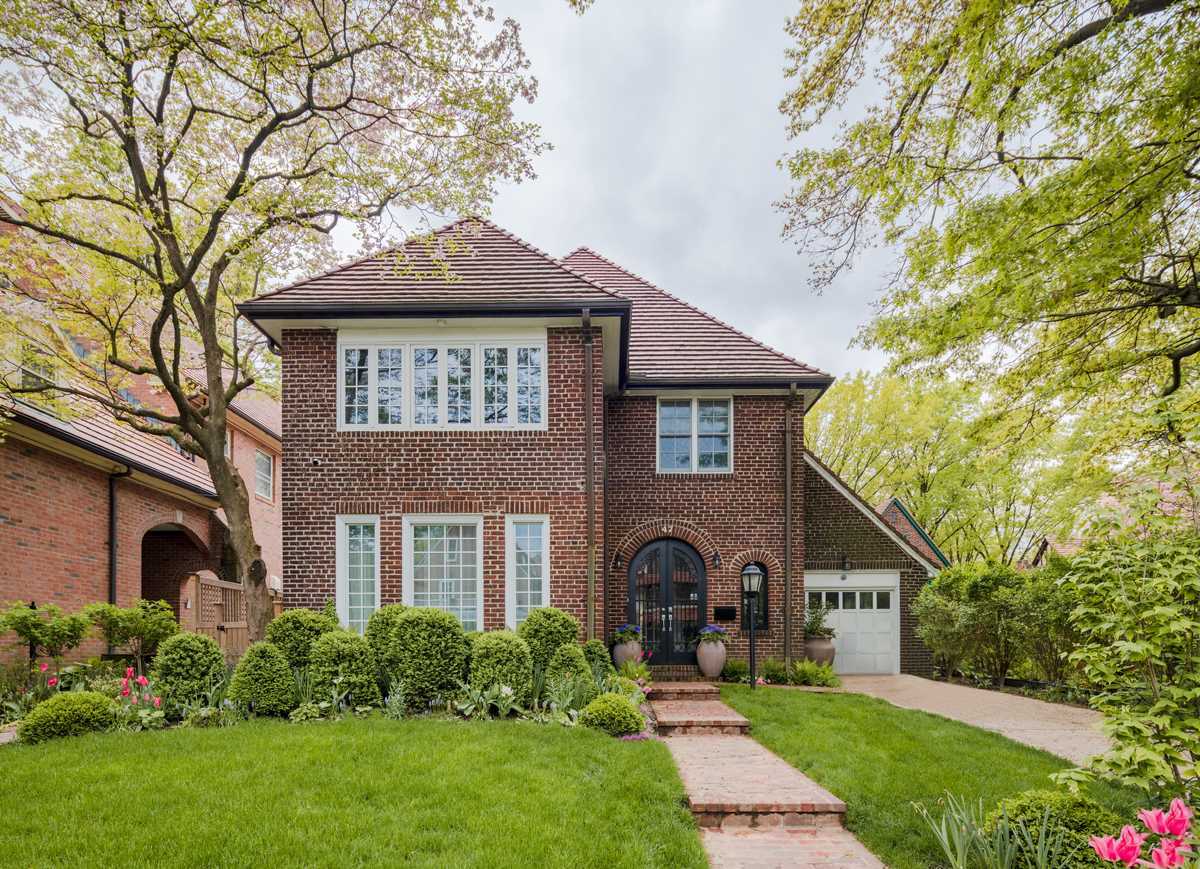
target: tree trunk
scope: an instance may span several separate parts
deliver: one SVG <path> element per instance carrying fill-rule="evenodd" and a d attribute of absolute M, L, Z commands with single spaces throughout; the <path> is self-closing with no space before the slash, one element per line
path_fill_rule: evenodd
<path fill-rule="evenodd" d="M 261 556 L 261 548 L 255 540 L 252 523 L 248 490 L 241 476 L 225 457 L 223 445 L 217 452 L 215 460 L 209 460 L 210 473 L 228 524 L 230 545 L 235 555 L 239 580 L 244 584 L 248 627 L 248 639 L 253 642 L 265 639 L 267 626 L 273 614 L 273 606 L 267 581 L 267 571 Z"/>

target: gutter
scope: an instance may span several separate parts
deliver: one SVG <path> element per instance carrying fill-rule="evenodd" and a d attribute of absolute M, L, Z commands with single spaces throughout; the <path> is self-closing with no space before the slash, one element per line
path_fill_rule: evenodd
<path fill-rule="evenodd" d="M 797 395 L 797 383 L 792 383 L 789 389 L 789 395 L 785 405 L 784 432 L 784 529 L 785 546 L 784 551 L 784 659 L 789 672 L 792 664 L 792 535 L 792 478 L 793 474 L 792 435 L 792 415 L 793 405 Z"/>
<path fill-rule="evenodd" d="M 108 478 L 108 547 L 109 551 L 108 576 L 108 603 L 116 605 L 117 599 L 118 550 L 117 535 L 117 481 L 122 478 L 128 478 L 132 473 L 131 469 L 127 464 L 122 471 L 109 473 Z"/>
<path fill-rule="evenodd" d="M 594 478 L 593 359 L 594 347 L 591 326 L 591 310 L 585 307 L 581 313 L 583 336 L 583 365 L 585 452 L 585 489 L 587 516 L 587 640 L 592 640 L 596 635 L 595 615 L 596 565 L 595 491 Z"/>

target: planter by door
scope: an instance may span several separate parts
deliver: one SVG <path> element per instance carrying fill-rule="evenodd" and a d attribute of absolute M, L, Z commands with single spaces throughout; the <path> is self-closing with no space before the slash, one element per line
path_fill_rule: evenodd
<path fill-rule="evenodd" d="M 722 671 L 726 661 L 727 653 L 724 642 L 701 642 L 697 645 L 696 654 L 700 670 L 705 677 L 712 678 L 718 677 Z"/>
<path fill-rule="evenodd" d="M 642 650 L 641 644 L 636 641 L 628 641 L 630 642 L 620 643 L 613 646 L 613 656 L 615 664 L 618 669 L 627 661 L 632 660 L 636 661 L 641 654 Z"/>
<path fill-rule="evenodd" d="M 650 664 L 692 664 L 697 661 L 693 644 L 707 611 L 706 590 L 706 577 L 703 560 L 693 548 L 680 540 L 662 539 L 646 545 L 630 562 L 629 576 L 628 621 L 641 626 L 643 650 L 651 655 Z"/>
<path fill-rule="evenodd" d="M 805 637 L 805 658 L 820 664 L 832 665 L 836 650 L 832 639 L 823 637 Z"/>

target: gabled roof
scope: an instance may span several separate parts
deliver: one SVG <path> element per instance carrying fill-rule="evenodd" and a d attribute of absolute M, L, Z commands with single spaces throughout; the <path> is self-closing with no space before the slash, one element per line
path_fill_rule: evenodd
<path fill-rule="evenodd" d="M 943 566 L 949 566 L 950 562 L 918 521 L 897 497 L 893 497 L 877 509 L 878 513 L 890 524 L 915 548 L 931 560 L 939 563 Z"/>
<path fill-rule="evenodd" d="M 832 376 L 764 344 L 585 247 L 580 247 L 564 258 L 562 263 L 632 302 L 628 364 L 630 385 L 644 386 L 686 384 L 757 383 L 780 385 L 792 382 L 824 388 L 832 382 Z"/>
<path fill-rule="evenodd" d="M 625 300 L 489 221 L 474 217 L 458 220 L 428 235 L 414 238 L 398 248 L 367 257 L 244 302 L 238 308 L 252 318 L 290 316 L 362 309 L 385 311 L 409 308 L 452 311 L 456 308 L 516 306 L 621 305 Z"/>

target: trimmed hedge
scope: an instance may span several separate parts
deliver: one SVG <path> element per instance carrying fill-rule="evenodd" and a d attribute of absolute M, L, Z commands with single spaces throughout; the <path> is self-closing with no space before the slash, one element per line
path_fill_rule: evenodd
<path fill-rule="evenodd" d="M 1039 830 L 1048 808 L 1050 831 L 1062 830 L 1064 844 L 1073 849 L 1060 865 L 1064 869 L 1091 869 L 1109 865 L 1099 859 L 1089 844 L 1089 837 L 1107 835 L 1121 828 L 1123 821 L 1118 815 L 1085 796 L 1045 789 L 1033 789 L 1002 800 L 986 819 L 984 830 L 990 835 L 1003 813 L 1012 822 L 1024 822 L 1031 831 Z M 1018 854 L 1018 866 L 1034 866 L 1028 854 Z"/>
<path fill-rule="evenodd" d="M 522 706 L 527 705 L 530 699 L 533 673 L 531 654 L 527 643 L 513 631 L 501 630 L 478 634 L 471 645 L 469 683 L 474 689 L 485 690 L 494 685 L 506 685 L 513 689 L 517 703 Z"/>
<path fill-rule="evenodd" d="M 616 670 L 608 648 L 600 639 L 594 638 L 584 643 L 583 650 L 586 660 L 594 673 L 598 668 L 605 674 L 615 674 Z"/>
<path fill-rule="evenodd" d="M 554 653 L 546 669 L 545 679 L 546 685 L 565 678 L 572 678 L 585 687 L 580 698 L 581 705 L 587 705 L 598 693 L 592 673 L 581 646 L 573 640 L 561 645 Z"/>
<path fill-rule="evenodd" d="M 111 698 L 97 692 L 83 691 L 58 693 L 34 707 L 18 725 L 18 737 L 22 742 L 37 743 L 51 739 L 113 729 L 118 723 L 118 704 Z"/>
<path fill-rule="evenodd" d="M 612 736 L 620 736 L 642 732 L 645 726 L 645 721 L 641 713 L 626 696 L 606 692 L 590 702 L 581 713 L 579 720 L 582 725 L 602 731 Z"/>
<path fill-rule="evenodd" d="M 468 644 L 461 624 L 455 616 L 434 608 L 414 607 L 405 611 L 398 619 L 396 633 L 397 668 L 395 675 L 403 684 L 408 707 L 415 709 L 424 709 L 436 698 L 450 695 L 457 691 L 465 676 L 468 658 Z"/>
<path fill-rule="evenodd" d="M 530 649 L 535 670 L 545 670 L 556 650 L 565 643 L 576 643 L 579 632 L 579 623 L 573 616 L 561 610 L 551 607 L 533 609 L 518 628 L 518 633 L 526 642 Z"/>
<path fill-rule="evenodd" d="M 388 604 L 374 611 L 369 618 L 365 631 L 365 636 L 373 651 L 378 668 L 389 680 L 393 678 L 398 662 L 396 637 L 399 618 L 408 608 L 402 604 Z"/>
<path fill-rule="evenodd" d="M 310 659 L 310 670 L 314 698 L 321 701 L 332 699 L 334 694 L 345 695 L 345 702 L 354 706 L 371 706 L 381 704 L 381 696 L 376 676 L 376 661 L 370 645 L 364 637 L 354 632 L 339 629 L 321 635 L 313 644 Z"/>
<path fill-rule="evenodd" d="M 292 669 L 302 669 L 309 665 L 312 646 L 319 636 L 338 629 L 337 621 L 324 614 L 310 609 L 298 608 L 286 610 L 270 622 L 267 628 L 266 639 L 280 649 Z"/>
<path fill-rule="evenodd" d="M 152 673 L 156 688 L 168 707 L 177 711 L 181 707 L 197 703 L 203 696 L 226 677 L 226 665 L 224 656 L 217 642 L 207 635 L 190 632 L 182 632 L 169 637 L 161 643 L 153 663 Z"/>
<path fill-rule="evenodd" d="M 231 700 L 249 707 L 255 714 L 271 716 L 286 716 L 297 704 L 295 679 L 284 655 L 273 643 L 260 641 L 251 645 L 238 663 L 228 691 L 228 696 Z"/>

